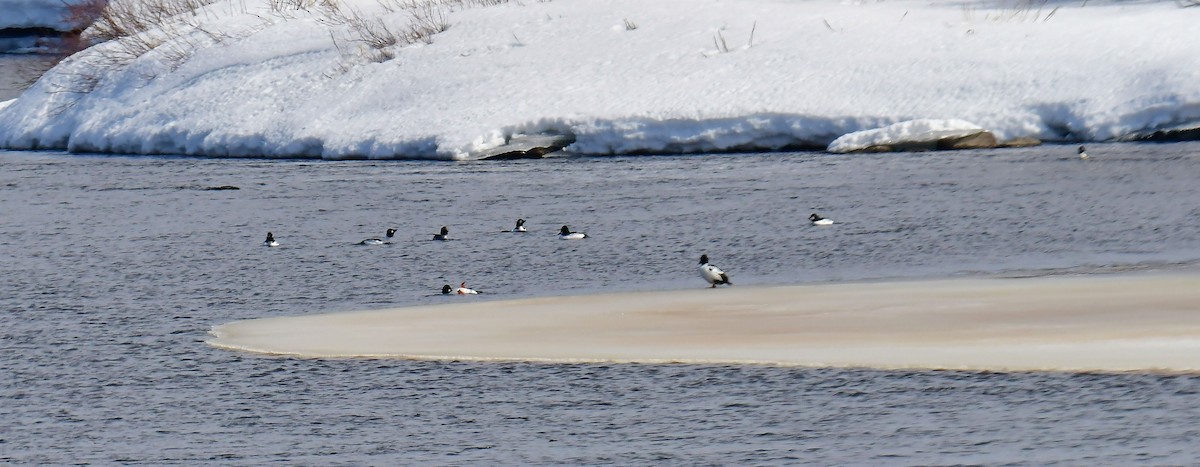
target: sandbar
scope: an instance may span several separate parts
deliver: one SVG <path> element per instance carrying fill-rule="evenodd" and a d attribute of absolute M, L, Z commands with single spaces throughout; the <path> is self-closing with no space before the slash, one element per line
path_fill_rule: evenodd
<path fill-rule="evenodd" d="M 386 358 L 493 361 L 760 364 L 807 366 L 1022 371 L 1131 371 L 1200 372 L 1200 274 L 1188 272 L 1008 278 L 979 278 L 758 287 L 748 286 L 498 300 L 475 296 L 446 297 L 447 304 L 237 321 L 213 327 L 209 344 L 224 349 L 310 358 Z"/>

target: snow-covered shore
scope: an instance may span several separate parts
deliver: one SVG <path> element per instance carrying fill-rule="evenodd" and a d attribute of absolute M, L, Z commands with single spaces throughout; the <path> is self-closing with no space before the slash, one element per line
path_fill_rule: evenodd
<path fill-rule="evenodd" d="M 80 30 L 88 26 L 86 19 L 73 17 L 69 11 L 70 7 L 87 0 L 0 0 L 0 53 L 29 52 L 46 53 L 50 45 L 54 45 L 60 41 L 64 33 Z"/>
<path fill-rule="evenodd" d="M 32 29 L 43 28 L 61 31 L 68 31 L 87 26 L 86 24 L 78 24 L 72 21 L 67 11 L 69 5 L 80 3 L 84 0 L 0 0 L 0 31 L 7 29 Z"/>
<path fill-rule="evenodd" d="M 1025 137 L 1064 142 L 1131 139 L 1160 129 L 1200 125 L 1200 8 L 1181 8 L 1173 2 L 1047 2 L 1041 6 L 1017 7 L 1017 2 L 832 2 L 642 0 L 515 2 L 483 7 L 476 2 L 439 2 L 424 19 L 447 28 L 423 40 L 379 46 L 362 26 L 401 33 L 413 22 L 412 12 L 373 0 L 343 0 L 342 16 L 364 21 L 337 21 L 318 9 L 271 11 L 266 0 L 221 0 L 161 31 L 142 34 L 158 46 L 130 60 L 116 58 L 129 49 L 118 42 L 103 43 L 66 60 L 15 101 L 0 104 L 0 148 L 66 148 L 74 151 L 250 157 L 397 158 L 469 159 L 496 152 L 521 135 L 563 135 L 568 151 L 585 154 L 661 153 L 823 148 L 844 135 L 914 120 L 933 133 L 975 125 L 1003 140 Z M 871 145 L 869 136 L 848 139 Z"/>

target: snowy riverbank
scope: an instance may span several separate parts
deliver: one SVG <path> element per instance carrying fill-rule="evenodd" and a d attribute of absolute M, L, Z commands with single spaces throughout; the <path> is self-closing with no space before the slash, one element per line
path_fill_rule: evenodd
<path fill-rule="evenodd" d="M 72 37 L 72 33 L 86 28 L 91 19 L 82 15 L 72 14 L 71 9 L 75 8 L 77 14 L 84 11 L 75 6 L 90 0 L 0 0 L 0 53 L 46 53 L 56 51 L 55 47 L 61 44 L 64 39 Z"/>
<path fill-rule="evenodd" d="M 1195 54 L 1195 38 L 1200 36 L 1200 8 L 1181 8 L 1173 2 L 1050 2 L 1027 8 L 1012 2 L 941 3 L 894 1 L 855 4 L 834 2 L 573 0 L 479 5 L 486 2 L 440 2 L 431 8 L 406 10 L 396 2 L 345 0 L 341 9 L 272 10 L 266 0 L 214 2 L 202 11 L 136 37 L 154 46 L 132 55 L 129 42 L 106 42 L 66 60 L 17 100 L 0 103 L 0 148 L 67 148 L 75 151 L 251 157 L 396 158 L 467 159 L 502 153 L 525 135 L 551 135 L 571 152 L 587 154 L 663 153 L 823 148 L 846 134 L 918 119 L 933 133 L 976 125 L 1002 141 L 1027 137 L 1056 142 L 1132 140 L 1163 129 L 1200 126 L 1200 54 Z M 403 37 L 414 24 L 445 30 L 413 39 Z"/>

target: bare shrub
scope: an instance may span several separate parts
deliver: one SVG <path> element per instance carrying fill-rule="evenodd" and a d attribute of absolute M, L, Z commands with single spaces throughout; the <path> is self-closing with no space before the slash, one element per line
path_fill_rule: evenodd
<path fill-rule="evenodd" d="M 984 15 L 983 20 L 993 22 L 1045 22 L 1052 18 L 1059 9 L 1057 5 L 1047 13 L 1043 15 L 1044 10 L 1050 0 L 1008 0 L 1000 3 L 995 11 L 987 11 Z M 975 19 L 975 7 L 963 4 L 964 19 L 972 23 Z M 1087 5 L 1085 0 L 1081 6 Z"/>
<path fill-rule="evenodd" d="M 59 115 L 74 107 L 84 96 L 94 91 L 99 85 L 102 75 L 108 67 L 107 62 L 94 56 L 76 55 L 65 59 L 64 62 L 71 60 L 79 60 L 83 65 L 69 66 L 67 71 L 46 75 L 41 78 L 47 81 L 44 87 L 45 92 L 53 96 L 49 102 L 47 111 L 52 115 Z"/>
<path fill-rule="evenodd" d="M 17 89 L 23 91 L 31 87 L 49 70 L 62 60 L 65 56 L 58 55 L 49 57 L 45 60 L 23 60 L 19 62 L 19 65 L 12 70 L 13 83 L 17 85 Z"/>
<path fill-rule="evenodd" d="M 125 68 L 134 60 L 152 51 L 168 66 L 177 66 L 187 59 L 204 39 L 216 42 L 224 41 L 228 36 L 202 28 L 195 12 L 216 0 L 87 0 L 67 5 L 67 21 L 94 19 L 91 26 L 65 43 L 63 61 L 74 60 L 60 72 L 47 76 L 46 92 L 59 96 L 54 99 L 52 112 L 61 113 L 72 107 L 85 95 L 94 91 L 103 81 L 104 77 Z M 143 75 L 141 79 L 148 80 L 154 77 Z M 75 53 L 90 48 L 89 52 Z"/>
<path fill-rule="evenodd" d="M 49 92 L 56 94 L 86 94 L 92 92 L 98 85 L 100 81 L 99 73 L 91 72 L 73 72 L 60 75 L 66 80 L 50 83 Z"/>
<path fill-rule="evenodd" d="M 432 44 L 434 35 L 447 30 L 450 25 L 448 18 L 448 4 L 462 4 L 462 0 L 377 0 L 380 6 L 389 13 L 404 12 L 408 13 L 410 19 L 408 24 L 400 29 L 390 25 L 382 17 L 368 17 L 355 8 L 345 7 L 336 0 L 319 0 L 318 9 L 322 16 L 319 20 L 331 26 L 344 26 L 350 36 L 349 41 L 361 43 L 364 47 L 360 55 L 371 61 L 378 62 L 388 61 L 395 57 L 394 47 L 411 45 L 417 43 Z M 475 0 L 479 1 L 502 1 L 500 0 Z"/>
<path fill-rule="evenodd" d="M 295 11 L 306 11 L 314 7 L 318 4 L 318 0 L 268 0 L 268 8 L 273 12 L 285 12 L 290 10 Z"/>
<path fill-rule="evenodd" d="M 393 31 L 388 26 L 385 22 L 378 18 L 366 19 L 356 14 L 353 21 L 348 24 L 357 34 L 359 41 L 374 49 L 384 49 L 395 45 L 400 42 L 400 37 Z"/>
<path fill-rule="evenodd" d="M 723 35 L 720 30 L 718 30 L 714 36 L 714 45 L 718 52 L 723 53 L 729 52 L 729 48 Z"/>
<path fill-rule="evenodd" d="M 510 0 L 377 0 L 378 3 L 390 12 L 401 11 L 413 11 L 420 8 L 433 7 L 455 10 L 471 8 L 486 7 L 495 6 L 510 3 Z"/>
<path fill-rule="evenodd" d="M 67 33 L 60 37 L 54 47 L 55 55 L 61 58 L 68 56 L 85 49 L 91 45 L 91 42 L 85 39 L 81 32 L 74 32 Z"/>
<path fill-rule="evenodd" d="M 62 0 L 64 7 L 64 14 L 63 19 L 66 24 L 70 24 L 75 28 L 76 32 L 80 32 L 99 18 L 103 12 L 108 2 L 107 0 L 85 0 L 75 3 L 67 2 L 66 0 Z"/>
<path fill-rule="evenodd" d="M 444 9 L 438 8 L 431 5 L 427 5 L 411 12 L 413 19 L 406 34 L 412 42 L 420 41 L 427 44 L 432 44 L 432 35 L 446 31 L 449 27 L 449 23 L 447 13 Z"/>
<path fill-rule="evenodd" d="M 174 18 L 185 13 L 191 13 L 211 3 L 214 0 L 109 0 L 89 32 L 100 40 L 111 40 L 135 35 L 148 30 L 166 25 Z"/>
<path fill-rule="evenodd" d="M 731 51 L 722 32 L 723 28 L 717 30 L 713 38 L 714 46 L 718 54 L 719 53 L 727 53 Z M 752 25 L 748 41 L 746 48 L 752 48 L 754 43 L 754 37 L 757 27 L 757 20 Z"/>
<path fill-rule="evenodd" d="M 115 67 L 129 62 L 157 48 L 164 59 L 172 66 L 178 65 L 190 55 L 197 45 L 189 34 L 197 32 L 216 42 L 222 41 L 225 36 L 201 28 L 195 12 L 216 0 L 108 0 L 95 23 L 85 33 L 84 40 L 95 42 L 114 41 L 117 46 L 105 48 L 102 53 Z"/>
<path fill-rule="evenodd" d="M 394 52 L 387 49 L 401 42 L 401 36 L 394 31 L 379 17 L 367 17 L 359 10 L 352 8 L 343 9 L 340 4 L 332 1 L 322 2 L 319 7 L 323 17 L 319 20 L 331 26 L 345 26 L 351 36 L 350 40 L 362 44 L 366 51 L 363 56 L 374 62 L 382 62 L 394 58 Z M 337 47 L 336 38 L 334 42 Z"/>

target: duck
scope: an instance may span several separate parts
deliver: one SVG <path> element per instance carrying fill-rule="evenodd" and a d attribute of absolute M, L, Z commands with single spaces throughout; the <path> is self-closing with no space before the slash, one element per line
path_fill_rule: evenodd
<path fill-rule="evenodd" d="M 520 233 L 528 231 L 524 226 L 525 220 L 520 218 L 516 220 L 516 225 L 510 232 Z"/>
<path fill-rule="evenodd" d="M 718 285 L 724 284 L 727 285 L 733 285 L 729 277 L 724 271 L 713 265 L 709 264 L 709 259 L 706 254 L 702 254 L 699 263 L 699 268 L 700 276 L 714 288 Z"/>
<path fill-rule="evenodd" d="M 825 218 L 816 213 L 812 213 L 808 219 L 811 221 L 812 225 L 821 226 L 833 225 L 834 221 Z"/>
<path fill-rule="evenodd" d="M 1088 154 L 1086 153 L 1086 149 L 1083 145 L 1079 146 L 1077 151 L 1080 159 L 1086 159 L 1088 158 Z"/>
<path fill-rule="evenodd" d="M 361 245 L 382 245 L 387 243 L 383 239 L 377 238 L 368 238 L 370 239 L 365 239 L 358 243 Z M 397 230 L 393 228 L 386 229 L 386 238 L 393 238 Z"/>
<path fill-rule="evenodd" d="M 480 292 L 470 288 L 466 287 L 465 281 L 460 284 L 460 287 L 456 289 L 452 288 L 449 284 L 444 285 L 442 289 L 442 294 L 447 295 L 454 293 L 460 295 L 479 294 Z"/>
<path fill-rule="evenodd" d="M 448 240 L 448 235 L 449 231 L 446 226 L 442 226 L 439 233 L 433 235 L 433 240 L 443 241 Z"/>
<path fill-rule="evenodd" d="M 558 238 L 566 240 L 577 239 L 589 238 L 586 233 L 578 232 L 572 232 L 567 225 L 563 225 L 560 230 Z"/>
<path fill-rule="evenodd" d="M 263 243 L 264 246 L 271 247 L 275 247 L 280 245 L 275 239 L 272 232 L 268 232 L 265 240 Z"/>

